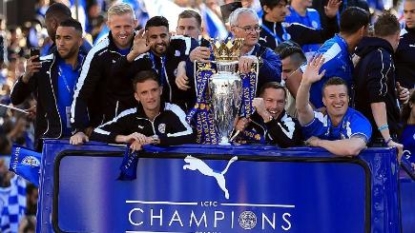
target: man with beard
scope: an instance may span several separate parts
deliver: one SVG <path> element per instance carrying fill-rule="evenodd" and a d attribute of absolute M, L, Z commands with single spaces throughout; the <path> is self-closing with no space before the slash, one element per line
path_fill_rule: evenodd
<path fill-rule="evenodd" d="M 402 29 L 401 34 L 399 45 L 395 53 L 396 77 L 400 84 L 401 85 L 406 88 L 411 89 L 415 88 L 415 0 L 405 0 L 403 5 L 404 9 L 403 10 L 405 22 L 405 29 Z"/>
<path fill-rule="evenodd" d="M 70 9 L 66 5 L 62 3 L 57 2 L 49 6 L 45 14 L 45 26 L 50 40 L 45 43 L 42 47 L 41 55 L 46 55 L 52 53 L 56 50 L 56 46 L 55 41 L 56 30 L 60 23 L 61 22 L 67 19 L 72 18 Z M 80 48 L 80 52 L 86 56 L 92 47 L 90 43 L 85 39 L 83 39 L 83 43 Z"/>
<path fill-rule="evenodd" d="M 170 102 L 178 105 L 185 111 L 192 107 L 196 98 L 190 98 L 189 94 L 195 95 L 189 90 L 180 90 L 175 83 L 176 77 L 183 76 L 186 74 L 185 62 L 188 58 L 191 50 L 198 45 L 197 40 L 183 36 L 170 36 L 168 20 L 162 16 L 155 16 L 148 20 L 145 26 L 145 29 L 140 31 L 134 41 L 133 47 L 127 55 L 120 58 L 114 65 L 111 73 L 113 77 L 121 77 L 113 82 L 113 88 L 119 88 L 121 84 L 125 85 L 134 75 L 143 70 L 147 70 L 152 69 L 157 72 L 162 86 L 163 92 L 162 97 L 164 101 Z"/>
<path fill-rule="evenodd" d="M 61 22 L 57 29 L 55 38 L 57 50 L 56 52 L 40 58 L 40 61 L 35 61 L 39 56 L 33 56 L 28 59 L 26 66 L 24 75 L 20 77 L 14 86 L 11 95 L 11 100 L 14 105 L 20 104 L 33 93 L 36 97 L 37 101 L 37 107 L 35 127 L 35 138 L 37 151 L 41 151 L 42 145 L 40 139 L 69 137 L 71 134 L 70 117 L 70 108 L 73 98 L 74 88 L 80 73 L 81 67 L 84 57 L 79 53 L 79 49 L 82 43 L 82 28 L 79 22 L 73 19 L 68 19 Z"/>
<path fill-rule="evenodd" d="M 349 97 L 347 85 L 343 79 L 336 77 L 330 78 L 324 85 L 322 89 L 323 95 L 323 102 L 328 114 L 324 114 L 320 112 L 314 111 L 308 101 L 310 96 L 310 89 L 312 84 L 320 80 L 324 76 L 324 72 L 318 73 L 324 62 L 323 56 L 319 55 L 310 61 L 305 70 L 298 92 L 296 102 L 296 106 L 298 113 L 298 119 L 303 128 L 303 136 L 307 139 L 306 144 L 312 146 L 321 147 L 338 156 L 355 156 L 359 154 L 361 150 L 365 148 L 370 139 L 372 132 L 369 121 L 359 112 L 349 107 Z"/>

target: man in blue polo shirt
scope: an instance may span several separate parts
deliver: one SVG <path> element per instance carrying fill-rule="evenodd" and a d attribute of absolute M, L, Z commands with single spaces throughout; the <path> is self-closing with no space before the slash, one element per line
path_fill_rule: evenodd
<path fill-rule="evenodd" d="M 336 155 L 343 156 L 355 156 L 359 154 L 361 150 L 365 148 L 370 139 L 372 131 L 370 123 L 360 112 L 348 107 L 349 103 L 349 97 L 347 85 L 343 79 L 337 77 L 331 78 L 325 83 L 322 90 L 323 94 L 323 102 L 328 114 L 324 114 L 320 112 L 314 111 L 308 101 L 310 96 L 309 92 L 312 84 L 321 80 L 324 75 L 325 71 L 318 73 L 323 64 L 325 59 L 320 55 L 310 61 L 306 68 L 300 85 L 298 91 L 296 102 L 296 106 L 298 113 L 298 119 L 303 129 L 303 136 L 307 139 L 306 144 L 317 147 L 322 147 Z"/>
<path fill-rule="evenodd" d="M 36 149 L 41 152 L 42 144 L 41 139 L 51 138 L 56 139 L 64 137 L 68 137 L 71 135 L 70 114 L 70 108 L 76 83 L 81 70 L 81 65 L 85 57 L 79 51 L 82 41 L 82 25 L 77 21 L 70 18 L 61 22 L 57 29 L 55 37 L 56 45 L 56 52 L 40 58 L 40 61 L 36 61 L 37 56 L 33 56 L 28 59 L 25 69 L 25 73 L 14 85 L 11 95 L 11 100 L 14 105 L 20 104 L 33 93 L 35 93 L 37 102 L 35 130 L 35 140 L 37 144 Z"/>
<path fill-rule="evenodd" d="M 323 54 L 325 61 L 321 69 L 326 71 L 323 78 L 312 85 L 310 92 L 310 101 L 316 110 L 324 107 L 322 100 L 322 95 L 321 91 L 324 83 L 331 77 L 339 77 L 346 81 L 348 87 L 350 90 L 352 83 L 352 79 L 353 65 L 351 55 L 359 42 L 367 34 L 369 23 L 369 13 L 364 10 L 364 9 L 356 7 L 350 7 L 341 14 L 340 23 L 340 33 L 335 35 L 334 37 L 325 42 L 317 52 L 317 54 Z"/>

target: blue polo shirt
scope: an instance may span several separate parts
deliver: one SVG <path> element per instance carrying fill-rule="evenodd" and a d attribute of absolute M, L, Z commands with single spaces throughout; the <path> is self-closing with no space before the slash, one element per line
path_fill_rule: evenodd
<path fill-rule="evenodd" d="M 322 100 L 322 89 L 324 84 L 329 78 L 334 77 L 339 77 L 346 81 L 349 91 L 351 90 L 352 80 L 353 65 L 352 61 L 351 56 L 348 51 L 348 47 L 346 41 L 337 34 L 334 37 L 325 42 L 322 46 L 317 52 L 319 54 L 323 54 L 325 61 L 323 65 L 320 70 L 321 71 L 325 70 L 326 72 L 322 79 L 312 84 L 310 91 L 310 102 L 317 108 L 324 107 Z"/>
<path fill-rule="evenodd" d="M 321 25 L 320 16 L 318 11 L 312 8 L 307 8 L 305 16 L 303 16 L 299 14 L 290 6 L 289 8 L 290 14 L 285 18 L 285 22 L 290 23 L 298 23 L 314 29 L 319 30 L 321 29 Z M 304 53 L 309 54 L 309 53 L 313 54 L 320 48 L 320 44 L 307 44 L 302 46 L 302 51 L 303 49 Z"/>
<path fill-rule="evenodd" d="M 368 143 L 371 137 L 372 131 L 371 125 L 367 118 L 359 112 L 349 107 L 339 125 L 335 126 L 333 125 L 329 116 L 319 112 L 314 112 L 315 117 L 312 122 L 302 127 L 303 131 L 303 136 L 307 139 L 313 136 L 317 137 L 321 139 L 330 140 L 335 140 L 348 139 L 355 136 L 359 136 L 365 139 Z"/>
<path fill-rule="evenodd" d="M 65 63 L 64 59 L 58 59 L 58 78 L 57 85 L 58 83 L 57 94 L 57 102 L 58 108 L 62 123 L 62 136 L 67 137 L 71 135 L 70 116 L 70 109 L 73 99 L 74 90 L 81 70 L 81 65 L 82 57 L 79 57 L 79 62 L 77 67 L 74 70 L 71 65 Z"/>

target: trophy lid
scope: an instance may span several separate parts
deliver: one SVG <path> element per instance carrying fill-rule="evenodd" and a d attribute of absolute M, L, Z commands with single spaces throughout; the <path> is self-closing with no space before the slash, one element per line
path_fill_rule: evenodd
<path fill-rule="evenodd" d="M 239 59 L 240 55 L 240 50 L 243 44 L 244 39 L 242 38 L 236 38 L 232 40 L 232 39 L 228 38 L 227 40 L 211 39 L 210 40 L 210 41 L 216 61 L 236 61 Z"/>

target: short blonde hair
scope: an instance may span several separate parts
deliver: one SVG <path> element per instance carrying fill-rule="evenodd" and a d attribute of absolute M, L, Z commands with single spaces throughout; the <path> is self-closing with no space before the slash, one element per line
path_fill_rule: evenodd
<path fill-rule="evenodd" d="M 121 15 L 130 13 L 135 21 L 136 17 L 132 7 L 129 4 L 125 3 L 116 3 L 108 9 L 108 19 L 112 17 L 110 16 L 117 15 Z"/>

